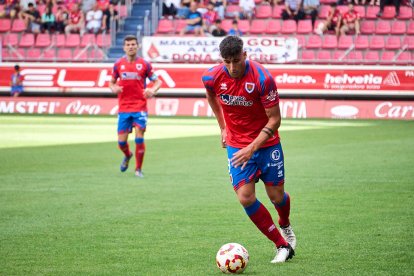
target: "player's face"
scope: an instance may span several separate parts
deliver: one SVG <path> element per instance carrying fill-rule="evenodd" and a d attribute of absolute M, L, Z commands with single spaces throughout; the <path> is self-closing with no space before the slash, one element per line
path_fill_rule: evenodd
<path fill-rule="evenodd" d="M 241 78 L 245 72 L 245 68 L 246 52 L 243 52 L 238 56 L 226 58 L 223 58 L 223 62 L 227 69 L 231 77 L 236 78 Z"/>
<path fill-rule="evenodd" d="M 137 41 L 135 40 L 131 40 L 129 41 L 125 41 L 124 44 L 124 50 L 126 54 L 127 55 L 131 57 L 135 56 L 137 54 L 138 46 Z"/>

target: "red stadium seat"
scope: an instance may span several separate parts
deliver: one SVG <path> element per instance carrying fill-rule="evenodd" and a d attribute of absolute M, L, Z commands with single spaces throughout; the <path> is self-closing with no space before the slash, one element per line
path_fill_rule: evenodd
<path fill-rule="evenodd" d="M 3 37 L 2 46 L 5 47 L 10 46 L 15 47 L 17 46 L 19 42 L 19 38 L 17 33 L 9 33 L 8 35 L 4 35 Z"/>
<path fill-rule="evenodd" d="M 240 5 L 228 5 L 225 12 L 225 17 L 228 18 L 235 18 L 237 14 L 238 15 L 241 11 L 241 10 L 239 6 Z"/>
<path fill-rule="evenodd" d="M 9 57 L 14 60 L 24 61 L 22 60 L 24 60 L 26 55 L 25 53 L 25 49 L 19 49 L 15 50 L 9 50 Z"/>
<path fill-rule="evenodd" d="M 312 50 L 303 50 L 302 53 L 302 61 L 305 62 L 310 62 L 308 61 L 314 62 L 316 59 L 315 52 Z"/>
<path fill-rule="evenodd" d="M 67 48 L 61 48 L 57 50 L 59 51 L 58 52 L 57 57 L 59 60 L 70 61 L 73 59 L 72 52 L 72 50 Z"/>
<path fill-rule="evenodd" d="M 375 19 L 376 21 L 377 17 L 378 16 L 376 16 L 379 11 L 379 6 L 368 6 L 366 9 L 366 13 L 365 18 L 368 19 Z"/>
<path fill-rule="evenodd" d="M 395 16 L 395 7 L 393 6 L 385 6 L 384 9 L 383 14 L 381 18 L 388 19 L 393 19 Z"/>
<path fill-rule="evenodd" d="M 405 47 L 410 50 L 413 50 L 414 48 L 414 36 L 406 36 L 403 41 L 403 47 Z"/>
<path fill-rule="evenodd" d="M 66 36 L 63 34 L 57 34 L 53 36 L 53 40 L 52 38 L 55 47 L 60 48 L 65 47 L 66 41 Z"/>
<path fill-rule="evenodd" d="M 161 34 L 169 34 L 174 32 L 174 25 L 172 20 L 165 19 L 161 19 L 158 23 L 158 25 L 156 33 Z"/>
<path fill-rule="evenodd" d="M 341 35 L 338 42 L 338 49 L 349 49 L 353 44 L 353 36 L 349 35 Z"/>
<path fill-rule="evenodd" d="M 383 51 L 381 55 L 381 62 L 383 63 L 387 63 L 392 64 L 394 62 L 395 52 L 393 51 Z"/>
<path fill-rule="evenodd" d="M 11 20 L 9 19 L 0 19 L 0 32 L 9 32 L 11 29 Z"/>
<path fill-rule="evenodd" d="M 345 58 L 345 60 L 349 63 L 360 63 L 364 61 L 364 60 L 363 56 L 362 51 L 351 51 Z"/>
<path fill-rule="evenodd" d="M 250 24 L 249 20 L 239 20 L 238 22 L 238 26 L 242 33 L 245 34 L 249 33 L 250 31 Z"/>
<path fill-rule="evenodd" d="M 385 49 L 394 50 L 396 50 L 401 48 L 401 40 L 399 36 L 390 36 L 386 38 Z"/>
<path fill-rule="evenodd" d="M 128 15 L 127 12 L 127 7 L 126 5 L 122 5 L 118 6 L 117 4 L 117 10 L 119 6 L 118 15 L 119 13 L 119 17 L 123 18 L 127 16 Z"/>
<path fill-rule="evenodd" d="M 327 49 L 333 49 L 337 48 L 338 44 L 337 38 L 336 35 L 325 35 L 322 40 L 322 48 Z"/>
<path fill-rule="evenodd" d="M 20 33 L 26 30 L 26 26 L 24 21 L 19 19 L 15 19 L 12 24 L 11 32 L 12 30 L 12 32 L 16 32 Z"/>
<path fill-rule="evenodd" d="M 71 48 L 75 48 L 79 46 L 80 44 L 80 35 L 75 33 L 71 34 L 69 34 L 66 36 L 66 40 L 65 47 Z"/>
<path fill-rule="evenodd" d="M 177 19 L 179 20 L 175 20 L 175 32 L 178 33 L 187 26 L 187 23 L 185 19 Z M 224 30 L 224 27 L 223 28 Z"/>
<path fill-rule="evenodd" d="M 297 33 L 302 34 L 312 33 L 313 29 L 311 20 L 299 20 L 297 26 Z"/>
<path fill-rule="evenodd" d="M 379 56 L 379 52 L 377 51 L 367 51 L 364 56 L 365 62 L 365 63 L 372 64 L 376 64 L 380 61 Z"/>
<path fill-rule="evenodd" d="M 338 5 L 337 8 L 341 13 L 342 16 L 345 12 L 349 11 L 348 10 L 348 6 L 344 5 Z"/>
<path fill-rule="evenodd" d="M 281 30 L 282 34 L 291 34 L 296 33 L 297 29 L 297 24 L 295 20 L 284 20 L 282 24 L 282 28 Z"/>
<path fill-rule="evenodd" d="M 413 15 L 413 9 L 411 7 L 405 6 L 401 6 L 400 9 L 400 13 L 398 17 L 398 19 L 412 19 Z"/>
<path fill-rule="evenodd" d="M 276 34 L 280 33 L 281 29 L 281 25 L 280 20 L 274 19 L 270 20 L 269 19 L 266 31 L 266 34 Z"/>
<path fill-rule="evenodd" d="M 409 52 L 403 52 L 397 57 L 396 62 L 397 60 L 398 64 L 413 64 L 414 61 L 412 59 L 412 54 Z"/>
<path fill-rule="evenodd" d="M 333 55 L 333 60 L 336 62 L 343 62 L 345 60 L 346 56 L 346 51 L 341 50 L 337 50 L 333 52 L 332 57 Z"/>
<path fill-rule="evenodd" d="M 50 35 L 45 33 L 46 34 L 38 34 L 36 38 L 35 47 L 46 47 L 50 46 L 51 42 Z"/>
<path fill-rule="evenodd" d="M 297 35 L 295 36 L 298 41 L 298 47 L 299 49 L 303 47 L 305 44 L 306 38 L 305 40 L 305 35 Z"/>
<path fill-rule="evenodd" d="M 30 48 L 32 49 L 28 49 L 26 54 L 26 58 L 30 60 L 38 60 L 40 58 L 41 54 L 41 50 L 37 48 Z"/>
<path fill-rule="evenodd" d="M 322 40 L 320 36 L 318 35 L 310 35 L 307 40 L 307 44 L 306 42 L 305 47 L 308 49 L 316 49 L 321 47 L 322 45 Z"/>
<path fill-rule="evenodd" d="M 406 22 L 399 20 L 397 20 L 393 22 L 391 28 L 391 34 L 400 35 L 405 34 L 407 32 L 406 27 Z M 410 22 L 413 23 L 414 21 Z M 414 29 L 414 24 L 413 27 Z"/>
<path fill-rule="evenodd" d="M 331 8 L 329 5 L 322 5 L 319 12 L 318 17 L 322 19 L 326 19 Z"/>
<path fill-rule="evenodd" d="M 96 44 L 95 34 L 84 34 L 81 39 L 80 45 L 81 47 L 85 47 L 89 45 L 92 46 Z"/>
<path fill-rule="evenodd" d="M 359 6 L 354 6 L 354 10 L 357 11 L 361 19 L 364 19 L 366 14 L 365 10 L 365 6 L 357 5 Z"/>
<path fill-rule="evenodd" d="M 281 14 L 283 9 L 284 9 L 284 5 L 276 5 L 273 7 L 272 14 L 272 18 L 281 18 Z"/>
<path fill-rule="evenodd" d="M 383 20 L 378 20 L 376 26 L 376 28 L 375 33 L 378 34 L 384 34 L 384 35 L 392 33 L 391 32 L 391 26 L 389 21 Z"/>
<path fill-rule="evenodd" d="M 332 59 L 331 55 L 331 51 L 327 50 L 319 50 L 317 54 L 317 58 L 318 60 L 327 62 L 331 60 Z"/>
<path fill-rule="evenodd" d="M 33 46 L 34 44 L 35 46 L 35 41 L 34 34 L 30 33 L 26 33 L 21 36 L 18 46 L 22 48 L 28 48 Z"/>
<path fill-rule="evenodd" d="M 232 27 L 232 20 L 230 19 L 225 19 L 223 20 L 222 21 L 222 25 L 223 31 L 224 29 L 227 33 Z"/>
<path fill-rule="evenodd" d="M 362 35 L 360 35 L 356 37 L 355 42 L 355 49 L 367 49 L 369 46 L 369 41 L 368 36 Z"/>
<path fill-rule="evenodd" d="M 365 20 L 361 22 L 361 33 L 364 34 L 373 34 L 375 31 L 375 21 L 373 20 Z"/>
<path fill-rule="evenodd" d="M 250 33 L 253 34 L 262 34 L 266 32 L 267 26 L 267 20 L 259 19 L 253 19 L 251 24 L 252 24 L 250 29 Z"/>
<path fill-rule="evenodd" d="M 89 59 L 91 59 L 97 61 L 101 61 L 103 60 L 105 56 L 102 50 L 98 49 L 92 49 L 89 54 Z"/>
<path fill-rule="evenodd" d="M 98 47 L 103 48 L 109 48 L 111 45 L 111 37 L 109 35 L 105 34 L 98 34 L 96 38 L 96 42 Z"/>
<path fill-rule="evenodd" d="M 269 5 L 259 5 L 261 6 L 256 6 L 256 8 L 255 17 L 259 19 L 266 19 L 271 17 L 272 15 L 272 7 Z"/>
<path fill-rule="evenodd" d="M 2 57 L 3 59 L 7 59 L 10 58 L 9 50 L 4 48 L 3 47 L 1 51 Z"/>
<path fill-rule="evenodd" d="M 414 33 L 414 20 L 410 20 L 408 24 L 408 26 L 406 34 L 411 35 L 413 35 Z"/>
<path fill-rule="evenodd" d="M 329 4 L 327 5 L 334 3 L 338 2 L 336 1 L 338 0 L 321 0 L 320 3 L 323 4 Z"/>
<path fill-rule="evenodd" d="M 383 49 L 385 45 L 384 41 L 384 37 L 379 35 L 375 35 L 377 36 L 371 36 L 370 41 L 369 48 L 372 49 Z"/>
<path fill-rule="evenodd" d="M 50 48 L 52 49 L 44 49 L 41 55 L 42 60 L 55 60 L 56 58 L 56 49 L 54 48 Z"/>
<path fill-rule="evenodd" d="M 46 5 L 42 4 L 38 4 L 36 7 L 37 11 L 38 10 L 41 16 L 45 11 L 46 7 Z"/>
<path fill-rule="evenodd" d="M 77 50 L 76 48 L 73 54 L 73 61 L 87 61 L 88 59 L 88 51 L 83 51 L 83 49 L 79 48 Z"/>

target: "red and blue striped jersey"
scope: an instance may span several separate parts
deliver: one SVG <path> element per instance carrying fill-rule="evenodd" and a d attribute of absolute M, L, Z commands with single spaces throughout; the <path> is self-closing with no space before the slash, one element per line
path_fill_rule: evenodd
<path fill-rule="evenodd" d="M 257 62 L 246 60 L 246 67 L 244 75 L 240 79 L 232 78 L 229 73 L 224 64 L 217 65 L 209 69 L 203 73 L 202 80 L 207 91 L 213 93 L 217 96 L 222 108 L 226 125 L 227 139 L 227 145 L 238 148 L 243 148 L 252 142 L 259 134 L 268 121 L 268 118 L 265 112 L 265 108 L 270 108 L 280 103 L 275 81 L 267 69 Z M 262 147 L 267 147 L 279 143 L 280 137 L 276 130 L 274 137 L 270 138 Z"/>

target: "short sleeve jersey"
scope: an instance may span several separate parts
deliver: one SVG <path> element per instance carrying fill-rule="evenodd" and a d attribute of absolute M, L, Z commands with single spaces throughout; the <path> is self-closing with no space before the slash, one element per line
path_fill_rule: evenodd
<path fill-rule="evenodd" d="M 279 97 L 276 84 L 268 70 L 258 63 L 253 61 L 246 61 L 246 71 L 242 78 L 238 79 L 232 78 L 223 63 L 209 69 L 203 73 L 202 80 L 207 91 L 217 96 L 223 111 L 223 115 L 226 124 L 227 140 L 227 145 L 238 148 L 243 148 L 252 142 L 259 134 L 268 121 L 265 108 L 270 108 L 279 104 Z M 278 144 L 280 139 L 277 130 L 274 136 L 267 140 L 262 147 L 266 147 Z"/>
<path fill-rule="evenodd" d="M 343 19 L 345 22 L 349 24 L 350 23 L 355 23 L 356 20 L 359 19 L 359 13 L 354 10 L 350 11 L 349 11 L 344 14 Z"/>
<path fill-rule="evenodd" d="M 332 19 L 331 20 L 332 24 L 336 25 L 338 21 L 341 14 L 341 12 L 337 9 L 335 9 L 332 13 L 332 10 L 329 10 L 328 17 L 332 15 Z"/>
<path fill-rule="evenodd" d="M 154 74 L 153 69 L 150 63 L 139 57 L 137 57 L 135 61 L 131 62 L 128 61 L 126 55 L 115 62 L 113 69 L 112 76 L 115 80 L 118 80 L 117 84 L 123 88 L 122 92 L 118 94 L 119 108 L 119 112 L 136 112 L 147 111 L 147 101 L 144 95 L 144 90 L 146 87 L 146 77 L 152 81 L 156 81 L 157 75 Z"/>

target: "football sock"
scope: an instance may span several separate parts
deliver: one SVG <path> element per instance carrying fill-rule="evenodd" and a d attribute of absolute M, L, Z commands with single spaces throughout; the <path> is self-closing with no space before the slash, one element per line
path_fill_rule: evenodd
<path fill-rule="evenodd" d="M 266 208 L 261 202 L 256 199 L 255 203 L 245 208 L 246 213 L 261 232 L 269 239 L 275 243 L 277 247 L 282 246 L 287 246 L 288 244 L 281 235 L 274 223 L 270 214 Z"/>
<path fill-rule="evenodd" d="M 136 164 L 136 170 L 141 170 L 143 162 L 145 151 L 145 147 L 144 138 L 135 138 L 136 148 L 135 152 Z"/>
<path fill-rule="evenodd" d="M 128 157 L 132 154 L 131 153 L 129 149 L 129 145 L 127 141 L 118 141 L 118 145 L 119 149 L 123 152 L 126 157 Z"/>
<path fill-rule="evenodd" d="M 290 198 L 289 194 L 285 192 L 284 195 L 282 202 L 281 202 L 278 204 L 274 202 L 273 203 L 278 213 L 279 217 L 279 218 L 278 222 L 280 226 L 289 226 L 290 224 L 289 218 L 290 212 Z"/>

